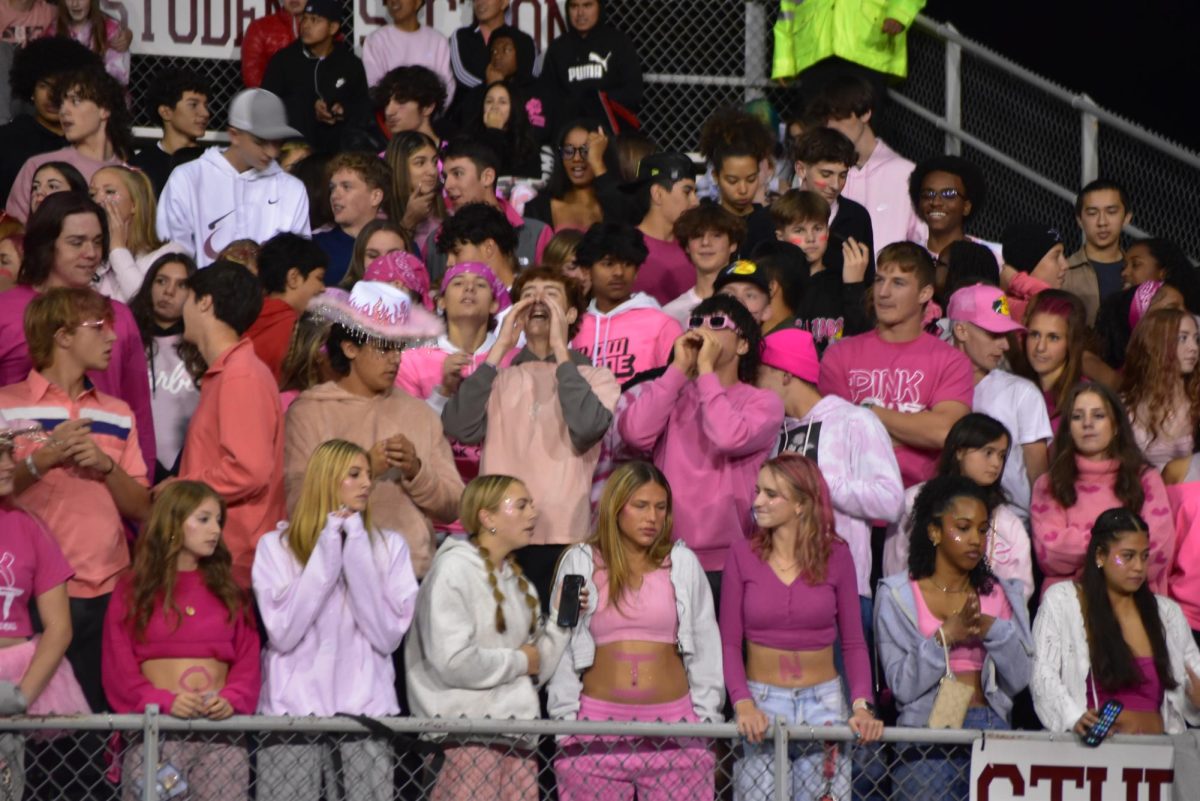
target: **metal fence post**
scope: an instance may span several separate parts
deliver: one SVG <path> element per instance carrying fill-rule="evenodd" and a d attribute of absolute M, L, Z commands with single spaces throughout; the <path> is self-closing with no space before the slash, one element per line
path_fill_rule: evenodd
<path fill-rule="evenodd" d="M 961 88 L 962 84 L 961 75 L 962 47 L 956 41 L 946 40 L 945 45 L 945 118 L 950 129 L 961 129 L 962 123 Z M 961 155 L 962 140 L 947 131 L 945 135 L 945 153 L 951 155 Z M 945 27 L 956 34 L 957 30 L 948 22 Z"/>
<path fill-rule="evenodd" d="M 1081 114 L 1081 185 L 1085 185 L 1099 177 L 1099 162 L 1098 141 L 1099 119 L 1087 109 L 1093 102 L 1089 96 L 1084 94 L 1079 97 L 1085 104 Z"/>
<path fill-rule="evenodd" d="M 776 801 L 789 801 L 791 795 L 790 790 L 788 752 L 788 736 L 787 725 L 784 718 L 780 716 L 775 719 L 775 732 L 774 749 L 775 753 L 774 770 L 775 797 Z"/>
<path fill-rule="evenodd" d="M 159 734 L 159 727 L 158 723 L 159 707 L 155 704 L 148 704 L 144 716 L 142 745 L 143 753 L 143 785 L 142 801 L 157 801 L 157 777 L 159 758 L 158 738 Z"/>
<path fill-rule="evenodd" d="M 745 79 L 744 101 L 748 103 L 765 96 L 761 84 L 769 78 L 766 41 L 767 32 L 766 25 L 766 9 L 760 0 L 745 0 L 744 63 Z"/>

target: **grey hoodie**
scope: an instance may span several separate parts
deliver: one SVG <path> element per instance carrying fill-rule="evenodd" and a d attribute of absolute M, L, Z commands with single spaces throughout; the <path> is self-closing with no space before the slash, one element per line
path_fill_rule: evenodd
<path fill-rule="evenodd" d="M 885 678 L 895 697 L 899 713 L 898 726 L 926 727 L 938 691 L 940 681 L 947 672 L 944 650 L 932 637 L 924 637 L 918 628 L 916 606 L 909 574 L 901 573 L 884 578 L 879 584 L 875 604 L 875 633 L 878 652 Z M 1005 720 L 1009 720 L 1014 696 L 1029 684 L 1033 663 L 1033 640 L 1020 581 L 999 581 L 1013 611 L 1011 620 L 996 619 L 983 641 L 987 653 L 983 666 L 981 679 L 985 697 L 990 707 Z"/>

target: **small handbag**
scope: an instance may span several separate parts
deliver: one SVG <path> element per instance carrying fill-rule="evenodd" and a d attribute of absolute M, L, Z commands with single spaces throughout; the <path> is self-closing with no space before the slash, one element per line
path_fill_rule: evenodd
<path fill-rule="evenodd" d="M 940 680 L 937 694 L 927 724 L 928 728 L 962 728 L 971 701 L 975 692 L 973 687 L 957 680 L 950 668 L 949 661 L 949 650 L 940 626 L 938 632 L 946 660 L 946 674 Z"/>

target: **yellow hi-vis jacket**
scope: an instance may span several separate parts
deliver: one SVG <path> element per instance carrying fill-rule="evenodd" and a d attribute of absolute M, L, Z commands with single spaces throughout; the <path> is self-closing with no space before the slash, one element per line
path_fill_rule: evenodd
<path fill-rule="evenodd" d="M 871 69 L 902 78 L 907 76 L 906 31 L 925 4 L 925 0 L 780 0 L 780 13 L 774 28 L 774 51 L 772 79 L 789 79 L 827 57 L 837 56 Z M 890 36 L 882 32 L 884 19 L 895 19 L 907 28 L 900 35 Z"/>

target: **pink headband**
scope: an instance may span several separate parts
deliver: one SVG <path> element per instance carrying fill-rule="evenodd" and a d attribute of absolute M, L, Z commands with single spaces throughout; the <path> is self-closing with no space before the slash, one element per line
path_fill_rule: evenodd
<path fill-rule="evenodd" d="M 1145 281 L 1137 287 L 1130 308 L 1129 315 L 1130 329 L 1134 328 L 1145 314 L 1157 293 L 1163 287 L 1163 282 L 1158 280 Z"/>
<path fill-rule="evenodd" d="M 418 257 L 406 251 L 397 250 L 386 254 L 372 261 L 366 269 L 363 281 L 401 282 L 405 288 L 417 295 L 421 303 L 429 310 L 433 310 L 433 302 L 430 292 L 430 278 L 425 266 Z"/>
<path fill-rule="evenodd" d="M 485 264 L 477 262 L 464 262 L 448 268 L 443 276 L 440 287 L 440 291 L 443 295 L 451 281 L 456 277 L 463 274 L 472 274 L 484 278 L 490 286 L 494 300 L 498 303 L 498 310 L 502 311 L 512 305 L 511 297 L 507 289 L 490 268 Z"/>

